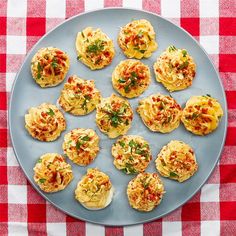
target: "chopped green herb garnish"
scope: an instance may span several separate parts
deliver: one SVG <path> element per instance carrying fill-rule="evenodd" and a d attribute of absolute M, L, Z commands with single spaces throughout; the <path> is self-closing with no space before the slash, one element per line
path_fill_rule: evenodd
<path fill-rule="evenodd" d="M 182 63 L 178 68 L 178 69 L 182 69 L 186 68 L 189 64 L 188 60 L 187 62 L 186 60 L 184 63 L 183 61 L 183 65 Z"/>
<path fill-rule="evenodd" d="M 139 50 L 140 52 L 144 54 L 146 51 L 147 50 Z"/>
<path fill-rule="evenodd" d="M 43 162 L 42 161 L 42 159 L 40 159 L 36 162 L 39 163 Z"/>
<path fill-rule="evenodd" d="M 37 68 L 37 79 L 40 79 L 41 77 L 41 73 L 43 69 L 40 63 L 38 61 Z"/>
<path fill-rule="evenodd" d="M 126 163 L 125 168 L 122 169 L 123 172 L 127 174 L 134 174 L 138 172 L 134 169 L 134 168 L 132 164 L 128 163 Z"/>
<path fill-rule="evenodd" d="M 135 147 L 137 147 L 137 143 L 133 140 L 131 140 L 128 145 L 132 148 Z"/>
<path fill-rule="evenodd" d="M 119 141 L 120 146 L 124 148 L 125 146 L 125 142 L 121 141 Z"/>
<path fill-rule="evenodd" d="M 85 136 L 80 139 L 84 141 L 89 141 L 90 139 L 88 135 Z"/>
<path fill-rule="evenodd" d="M 51 64 L 53 68 L 56 68 L 58 66 L 57 59 L 54 57 Z"/>
<path fill-rule="evenodd" d="M 182 54 L 184 58 L 185 56 L 186 58 L 187 52 L 186 50 L 182 50 Z"/>
<path fill-rule="evenodd" d="M 77 58 L 77 60 L 80 60 L 82 56 L 80 55 L 78 55 Z"/>
<path fill-rule="evenodd" d="M 79 150 L 82 144 L 79 140 L 76 142 L 76 149 Z"/>
<path fill-rule="evenodd" d="M 130 91 L 129 85 L 125 85 L 127 86 L 124 86 L 125 93 L 131 92 Z"/>
<path fill-rule="evenodd" d="M 136 77 L 138 77 L 137 73 L 133 71 L 132 73 L 131 71 L 131 76 L 134 77 L 138 78 Z"/>
<path fill-rule="evenodd" d="M 81 31 L 81 34 L 84 39 L 85 37 L 83 31 Z"/>
<path fill-rule="evenodd" d="M 142 53 L 145 53 L 147 51 L 145 50 L 137 48 L 139 47 L 134 47 L 133 49 L 138 51 Z"/>
<path fill-rule="evenodd" d="M 172 177 L 180 177 L 174 172 L 170 172 L 169 176 Z"/>
<path fill-rule="evenodd" d="M 169 52 L 177 50 L 175 49 L 177 48 L 173 45 L 170 45 L 172 46 L 169 46 Z"/>
<path fill-rule="evenodd" d="M 43 178 L 39 179 L 40 184 L 41 183 L 43 183 L 47 180 Z"/>
<path fill-rule="evenodd" d="M 206 94 L 206 96 L 211 97 L 211 95 L 210 94 Z"/>
<path fill-rule="evenodd" d="M 141 38 L 143 35 L 143 31 L 141 29 L 137 35 L 138 38 Z"/>
<path fill-rule="evenodd" d="M 87 47 L 87 51 L 90 53 L 94 53 L 96 54 L 98 52 L 102 51 L 104 48 L 104 41 L 98 39 L 98 40 L 95 41 L 94 44 L 92 44 Z"/>
<path fill-rule="evenodd" d="M 121 83 L 125 83 L 127 81 L 123 79 L 119 79 L 118 82 Z"/>
<path fill-rule="evenodd" d="M 191 118 L 194 119 L 195 119 L 201 114 L 199 114 L 195 112 L 193 113 Z"/>
<path fill-rule="evenodd" d="M 48 112 L 46 112 L 46 113 L 51 116 L 54 116 L 56 114 L 54 112 L 50 107 Z"/>

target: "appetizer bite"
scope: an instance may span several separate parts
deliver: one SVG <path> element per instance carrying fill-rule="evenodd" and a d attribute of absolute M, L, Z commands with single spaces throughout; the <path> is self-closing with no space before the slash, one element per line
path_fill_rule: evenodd
<path fill-rule="evenodd" d="M 103 32 L 99 29 L 93 29 L 92 27 L 88 27 L 77 33 L 76 42 L 75 41 L 78 58 L 77 56 L 78 61 L 79 60 L 87 66 L 92 70 L 100 69 L 108 65 L 112 62 L 114 55 L 115 57 L 115 52 L 114 45 L 111 39 Z"/>
<path fill-rule="evenodd" d="M 118 43 L 120 47 L 128 58 L 134 58 L 138 59 L 147 58 L 151 56 L 153 51 L 154 52 L 157 48 L 157 43 L 155 39 L 155 32 L 150 22 L 144 19 L 139 19 L 141 20 L 135 20 L 129 23 L 128 24 L 121 28 L 118 38 Z"/>
<path fill-rule="evenodd" d="M 52 87 L 57 85 L 61 83 L 64 79 L 69 69 L 70 63 L 69 57 L 66 53 L 59 49 L 54 47 L 49 47 L 45 48 L 42 48 L 33 56 L 31 64 L 31 71 L 33 78 L 37 84 L 39 84 L 42 88 L 47 87 Z"/>
<path fill-rule="evenodd" d="M 148 166 L 152 158 L 150 147 L 147 141 L 144 140 L 141 136 L 133 135 L 127 135 L 129 136 L 124 136 L 119 139 L 113 144 L 112 149 L 112 154 L 114 158 L 114 162 L 113 163 L 117 169 L 121 170 L 122 171 L 127 174 L 133 174 L 138 173 L 146 171 L 145 170 Z"/>
<path fill-rule="evenodd" d="M 221 106 L 219 102 L 214 98 L 213 98 L 209 95 L 205 95 L 203 96 L 193 96 L 188 100 L 184 109 L 183 112 L 181 120 L 187 130 L 197 135 L 206 135 L 214 131 L 218 126 L 222 116 L 223 116 L 223 111 Z"/>
<path fill-rule="evenodd" d="M 128 98 L 132 98 L 137 97 L 145 91 L 148 87 L 151 81 L 151 76 L 150 71 L 148 66 L 137 60 L 132 59 L 128 59 L 128 60 L 121 61 L 116 67 L 112 75 L 112 83 L 115 90 L 123 96 Z"/>
<path fill-rule="evenodd" d="M 41 190 L 48 193 L 57 192 L 64 189 L 71 181 L 73 179 L 73 175 L 71 167 L 64 159 L 60 154 L 54 153 L 47 153 L 43 155 L 42 155 L 37 162 L 33 170 L 34 170 L 34 180 Z"/>
<path fill-rule="evenodd" d="M 162 95 L 159 93 L 151 95 L 150 96 L 139 101 L 139 105 L 137 109 L 137 111 L 140 115 L 142 120 L 147 127 L 152 131 L 156 132 L 167 133 L 171 132 L 179 126 L 182 112 L 182 110 L 179 104 L 170 96 L 166 95 Z"/>
<path fill-rule="evenodd" d="M 82 178 L 78 183 L 77 187 L 75 191 L 75 198 L 86 208 L 90 210 L 97 210 L 102 209 L 108 206 L 111 202 L 113 197 L 114 189 L 108 175 L 107 175 L 101 171 L 96 168 L 92 168 L 94 169 L 88 169 L 86 175 L 82 177 Z"/>
<path fill-rule="evenodd" d="M 70 113 L 74 115 L 85 115 L 93 111 L 96 107 L 96 106 L 100 101 L 101 97 L 100 92 L 95 86 L 95 84 L 93 80 L 83 80 L 75 75 L 69 77 L 67 82 L 65 83 L 58 101 L 60 105 L 65 111 Z"/>
<path fill-rule="evenodd" d="M 181 141 L 176 140 L 172 140 L 166 145 L 162 148 L 155 161 L 156 165 L 156 168 L 162 176 L 182 182 L 188 179 L 197 171 L 198 167 L 198 166 L 193 149 L 187 144 Z"/>
<path fill-rule="evenodd" d="M 29 133 L 32 137 L 41 141 L 46 141 L 46 142 L 55 140 L 60 136 L 61 132 L 65 130 L 66 128 L 66 121 L 62 113 L 61 112 L 55 105 L 47 103 L 43 103 L 37 107 L 33 107 L 29 109 L 28 114 L 25 115 L 25 127 Z"/>
<path fill-rule="evenodd" d="M 174 46 L 169 46 L 160 56 L 157 60 L 154 65 L 154 70 L 156 77 L 157 82 L 162 83 L 167 90 L 172 91 L 182 90 L 192 85 L 192 82 L 195 76 L 196 72 L 196 65 L 192 57 L 188 53 L 186 49 L 178 49 Z"/>
<path fill-rule="evenodd" d="M 101 131 L 102 132 L 108 135 L 109 138 L 115 138 L 119 136 L 119 135 L 123 135 L 127 133 L 131 126 L 131 124 L 133 117 L 133 112 L 131 107 L 129 103 L 126 99 L 120 97 L 114 94 L 110 95 L 112 96 L 106 98 L 102 98 L 101 103 L 97 105 L 96 122 L 97 125 Z"/>
<path fill-rule="evenodd" d="M 139 211 L 142 211 L 147 212 L 151 211 L 158 205 L 159 205 L 165 192 L 164 190 L 164 186 L 162 182 L 157 173 L 140 173 L 133 179 L 129 182 L 127 189 L 127 194 L 129 203 L 131 207 Z"/>
<path fill-rule="evenodd" d="M 99 138 L 95 131 L 91 129 L 84 129 L 78 128 L 72 130 L 64 136 L 64 141 L 62 147 L 64 151 L 64 152 L 69 158 L 71 160 L 76 164 L 80 165 L 81 166 L 85 166 L 89 164 L 94 160 L 97 155 L 99 151 Z"/>

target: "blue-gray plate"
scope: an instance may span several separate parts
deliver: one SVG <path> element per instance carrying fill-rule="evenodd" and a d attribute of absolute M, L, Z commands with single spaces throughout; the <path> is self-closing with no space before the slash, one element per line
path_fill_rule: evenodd
<path fill-rule="evenodd" d="M 13 87 L 10 101 L 9 116 L 10 134 L 15 153 L 20 165 L 28 179 L 36 190 L 47 200 L 55 206 L 70 215 L 83 220 L 105 225 L 129 225 L 147 222 L 161 217 L 171 212 L 189 200 L 201 187 L 209 177 L 217 163 L 224 145 L 227 125 L 227 107 L 224 90 L 218 74 L 206 53 L 201 47 L 187 32 L 160 16 L 146 12 L 137 10 L 120 8 L 109 8 L 79 15 L 67 20 L 42 37 L 28 54 L 16 77 Z M 162 146 L 175 139 L 184 141 L 194 148 L 199 166 L 197 173 L 187 181 L 181 183 L 161 177 L 164 183 L 166 192 L 160 205 L 150 212 L 146 213 L 136 211 L 129 206 L 126 194 L 126 188 L 128 183 L 134 176 L 124 174 L 113 166 L 113 158 L 111 154 L 111 147 L 115 140 L 110 139 L 98 130 L 95 123 L 95 111 L 88 115 L 77 117 L 66 113 L 67 129 L 55 142 L 41 142 L 34 139 L 30 136 L 24 127 L 24 116 L 29 108 L 45 102 L 56 104 L 59 95 L 65 81 L 56 87 L 43 89 L 38 86 L 31 77 L 30 64 L 33 56 L 41 47 L 54 46 L 67 52 L 71 60 L 71 65 L 67 77 L 74 74 L 85 79 L 93 79 L 104 97 L 110 96 L 114 92 L 111 81 L 111 74 L 117 64 L 125 58 L 117 43 L 117 38 L 120 27 L 125 25 L 133 19 L 140 19 L 143 18 L 149 20 L 154 28 L 159 46 L 150 58 L 141 60 L 152 69 L 152 78 L 151 85 L 140 97 L 129 100 L 134 111 L 134 120 L 128 134 L 135 134 L 143 136 L 151 145 L 152 153 L 154 157 L 147 170 L 149 172 L 156 172 L 154 161 Z M 191 134 L 181 125 L 171 133 L 165 134 L 155 133 L 148 130 L 142 122 L 135 110 L 140 99 L 157 92 L 168 94 L 161 84 L 156 83 L 153 72 L 153 65 L 156 59 L 168 45 L 174 45 L 179 48 L 185 48 L 194 59 L 197 65 L 197 73 L 192 86 L 182 91 L 170 93 L 183 108 L 188 99 L 193 95 L 202 95 L 209 94 L 218 99 L 223 108 L 224 115 L 217 130 L 206 136 L 202 137 Z M 33 168 L 38 158 L 46 152 L 55 152 L 63 154 L 62 145 L 64 134 L 77 127 L 95 129 L 100 137 L 100 151 L 94 162 L 86 167 L 80 167 L 67 160 L 72 166 L 74 178 L 67 188 L 60 192 L 49 194 L 42 192 L 33 181 Z M 78 62 L 75 47 L 76 33 L 88 26 L 99 27 L 113 40 L 116 48 L 116 55 L 111 65 L 101 70 L 92 71 L 80 62 Z M 74 197 L 74 191 L 79 180 L 89 167 L 97 167 L 109 175 L 115 189 L 115 194 L 112 202 L 106 209 L 95 211 L 89 211 L 79 204 Z"/>

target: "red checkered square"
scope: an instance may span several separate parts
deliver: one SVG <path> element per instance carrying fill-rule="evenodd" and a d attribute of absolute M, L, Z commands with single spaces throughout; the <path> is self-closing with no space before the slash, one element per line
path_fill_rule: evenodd
<path fill-rule="evenodd" d="M 26 32 L 27 36 L 41 36 L 45 34 L 46 28 L 46 19 L 44 18 L 38 18 L 28 17 L 26 23 L 27 27 L 26 25 Z"/>
<path fill-rule="evenodd" d="M 220 165 L 220 171 L 221 183 L 236 183 L 236 177 L 235 173 L 236 165 Z"/>
<path fill-rule="evenodd" d="M 219 9 L 220 17 L 236 17 L 236 5 L 235 0 L 220 0 L 219 3 L 220 5 Z"/>
<path fill-rule="evenodd" d="M 105 227 L 105 235 L 108 236 L 122 236 L 124 234 L 123 229 L 123 227 L 114 227 L 116 228 L 112 227 Z"/>
<path fill-rule="evenodd" d="M 195 236 L 195 235 L 197 236 L 201 234 L 200 229 L 200 222 L 198 221 L 189 221 L 187 222 L 183 221 L 182 224 L 182 236 L 193 236 L 191 235 Z"/>
<path fill-rule="evenodd" d="M 46 202 L 42 196 L 38 194 L 34 188 L 30 185 L 27 185 L 27 203 L 32 204 L 45 204 Z"/>
<path fill-rule="evenodd" d="M 226 184 L 221 184 L 220 187 L 220 200 L 221 202 L 228 201 L 236 201 L 236 184 L 234 183 L 224 183 Z"/>
<path fill-rule="evenodd" d="M 143 236 L 162 235 L 162 219 L 158 219 L 160 220 L 156 220 L 148 223 L 144 223 L 143 226 Z"/>
<path fill-rule="evenodd" d="M 214 220 L 218 220 L 220 217 L 220 206 L 218 202 L 201 202 L 201 220 L 203 221 Z"/>
<path fill-rule="evenodd" d="M 236 159 L 235 157 L 236 149 L 235 145 L 234 147 L 229 146 L 225 146 L 223 150 L 223 152 L 221 156 L 220 163 L 221 165 L 226 164 L 236 164 Z"/>
<path fill-rule="evenodd" d="M 7 185 L 0 185 L 0 203 L 7 203 L 8 199 L 8 189 Z"/>
<path fill-rule="evenodd" d="M 214 170 L 207 182 L 209 184 L 218 184 L 220 181 L 220 173 L 219 166 L 217 165 Z"/>
<path fill-rule="evenodd" d="M 4 203 L 0 203 L 0 222 L 7 222 L 8 220 L 8 204 Z"/>
<path fill-rule="evenodd" d="M 38 41 L 41 37 L 39 36 L 29 36 L 27 37 L 26 46 L 26 51 L 28 52 Z"/>
<path fill-rule="evenodd" d="M 28 232 L 29 236 L 43 236 L 41 235 L 45 236 L 49 234 L 47 234 L 46 224 L 38 223 L 34 223 L 28 222 L 30 223 L 27 223 L 28 228 Z"/>
<path fill-rule="evenodd" d="M 160 15 L 161 13 L 161 0 L 144 0 L 142 1 L 143 7 L 144 10 L 152 12 Z"/>
<path fill-rule="evenodd" d="M 77 219 L 68 215 L 66 215 L 66 222 L 78 222 L 81 221 Z"/>
<path fill-rule="evenodd" d="M 224 87 L 226 91 L 229 90 L 236 90 L 236 73 L 226 72 L 220 72 L 220 77 L 223 82 Z"/>
<path fill-rule="evenodd" d="M 81 222 L 83 221 L 79 222 L 68 222 L 66 223 L 66 227 L 67 235 L 73 235 L 82 236 L 86 235 L 85 232 L 85 222 Z"/>
<path fill-rule="evenodd" d="M 227 202 L 220 202 L 220 219 L 223 220 L 236 220 L 236 202 L 234 201 L 229 201 Z"/>
<path fill-rule="evenodd" d="M 7 14 L 7 0 L 1 0 L 0 3 L 0 16 L 6 16 Z"/>
<path fill-rule="evenodd" d="M 167 222 L 168 221 L 172 222 L 181 221 L 181 216 L 182 208 L 179 208 L 177 209 L 170 214 L 167 215 L 162 218 L 162 220 Z"/>
<path fill-rule="evenodd" d="M 66 222 L 66 215 L 61 211 L 56 208 L 52 205 L 51 204 L 47 204 L 46 206 L 46 210 L 47 222 Z"/>
<path fill-rule="evenodd" d="M 236 91 L 226 91 L 226 97 L 228 104 L 228 109 L 236 109 Z"/>
<path fill-rule="evenodd" d="M 25 36 L 26 32 L 26 20 L 25 18 L 13 17 L 9 17 L 7 21 L 7 34 L 10 35 Z"/>
<path fill-rule="evenodd" d="M 5 74 L 6 70 L 6 54 L 0 54 L 0 63 L 1 61 L 0 66 L 0 72 L 4 72 Z"/>
<path fill-rule="evenodd" d="M 191 202 L 193 203 L 200 202 L 200 199 L 201 193 L 199 190 L 188 202 L 192 203 Z"/>
<path fill-rule="evenodd" d="M 8 168 L 8 184 L 17 185 L 26 185 L 26 178 L 20 166 L 11 166 L 9 167 Z"/>
<path fill-rule="evenodd" d="M 0 166 L 0 184 L 7 184 L 8 180 L 7 182 L 7 167 L 5 166 Z"/>
<path fill-rule="evenodd" d="M 8 235 L 8 223 L 7 222 L 5 223 L 6 222 L 3 223 L 2 224 L 0 220 L 0 224 L 1 234 L 4 235 Z"/>
<path fill-rule="evenodd" d="M 209 57 L 216 68 L 218 71 L 219 65 L 219 58 L 218 54 L 208 54 Z"/>
<path fill-rule="evenodd" d="M 182 221 L 200 221 L 200 202 L 189 202 L 184 205 L 183 204 L 182 211 Z"/>
<path fill-rule="evenodd" d="M 219 37 L 220 49 L 220 53 L 229 54 L 236 54 L 236 36 L 221 36 Z"/>
<path fill-rule="evenodd" d="M 185 18 L 193 17 L 193 18 L 199 15 L 199 1 L 197 0 L 190 0 L 192 1 L 186 0 L 181 0 L 181 17 L 187 17 Z"/>
<path fill-rule="evenodd" d="M 8 211 L 9 219 L 7 219 L 11 222 L 26 222 L 27 220 L 27 205 L 25 204 L 8 204 Z"/>
<path fill-rule="evenodd" d="M 6 35 L 6 24 L 7 20 L 6 19 L 8 18 L 4 17 L 0 17 L 0 35 Z"/>
<path fill-rule="evenodd" d="M 75 0 L 66 0 L 66 18 L 68 18 L 83 12 L 84 10 L 84 1 L 82 0 L 77 0 L 76 5 L 74 1 Z"/>
<path fill-rule="evenodd" d="M 199 18 L 181 18 L 180 23 L 181 23 L 181 27 L 182 27 L 186 30 L 193 36 L 199 36 L 200 31 L 199 27 L 200 23 Z"/>
<path fill-rule="evenodd" d="M 122 0 L 104 0 L 104 7 L 121 7 L 122 5 Z"/>
<path fill-rule="evenodd" d="M 0 73 L 0 92 L 5 92 L 6 90 L 6 73 Z"/>
<path fill-rule="evenodd" d="M 27 204 L 28 210 L 28 222 L 35 223 L 45 223 L 46 221 L 46 205 L 44 204 Z"/>
<path fill-rule="evenodd" d="M 0 54 L 5 54 L 6 52 L 6 36 L 4 35 L 5 36 L 1 35 L 0 36 Z"/>
<path fill-rule="evenodd" d="M 0 125 L 0 129 L 6 129 L 7 127 L 7 112 L 4 110 L 0 110 L 0 121 L 1 121 Z"/>
<path fill-rule="evenodd" d="M 1 147 L 0 150 L 0 166 L 7 166 L 7 148 Z"/>
<path fill-rule="evenodd" d="M 46 18 L 46 32 L 47 32 L 55 27 L 64 21 L 64 19 L 62 18 Z"/>
<path fill-rule="evenodd" d="M 222 236 L 235 236 L 236 229 L 235 225 L 236 227 L 236 220 L 233 220 L 229 221 L 221 221 L 220 224 L 220 230 L 221 228 L 220 232 Z"/>
<path fill-rule="evenodd" d="M 218 35 L 219 31 L 219 22 L 218 18 L 201 18 L 200 21 L 200 32 L 201 36 L 214 35 Z"/>
<path fill-rule="evenodd" d="M 8 54 L 7 57 L 7 72 L 9 73 L 13 72 L 14 73 L 18 72 L 18 71 L 22 64 L 24 60 L 25 56 L 26 55 L 20 55 L 16 54 L 12 55 L 13 54 Z"/>
<path fill-rule="evenodd" d="M 45 17 L 46 13 L 46 1 L 33 1 L 33 4 L 27 4 L 27 16 L 30 17 Z"/>
<path fill-rule="evenodd" d="M 220 54 L 219 57 L 219 68 L 220 72 L 236 72 L 236 54 Z"/>
<path fill-rule="evenodd" d="M 231 17 L 223 17 L 219 19 L 219 34 L 222 35 L 228 36 L 231 35 L 236 35 L 236 16 L 235 18 Z"/>
<path fill-rule="evenodd" d="M 236 146 L 236 137 L 235 139 L 236 135 L 236 127 L 228 127 L 227 130 L 227 134 L 225 143 L 228 147 L 228 145 L 231 146 Z"/>
<path fill-rule="evenodd" d="M 6 92 L 0 92 L 0 110 L 6 110 L 7 108 L 7 96 Z"/>

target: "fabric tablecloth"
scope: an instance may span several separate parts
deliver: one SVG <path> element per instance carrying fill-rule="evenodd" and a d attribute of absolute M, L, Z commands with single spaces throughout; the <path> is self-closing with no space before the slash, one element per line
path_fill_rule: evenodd
<path fill-rule="evenodd" d="M 223 235 L 227 236 L 236 235 L 236 129 L 236 0 L 230 0 L 116 0 L 7 0 L 0 0 L 0 235 L 75 235 L 98 236 L 102 235 L 113 236 L 129 236 L 184 235 L 189 236 L 196 235 L 211 236 Z M 73 218 L 58 210 L 44 200 L 31 186 L 27 181 L 14 155 L 9 135 L 9 129 L 7 120 L 8 112 L 8 100 L 14 78 L 28 51 L 44 34 L 65 19 L 85 11 L 106 7 L 123 7 L 121 6 L 142 9 L 159 14 L 184 28 L 199 41 L 206 50 L 218 70 L 225 89 L 228 105 L 228 116 L 229 114 L 226 142 L 221 159 L 210 178 L 200 191 L 188 202 L 175 211 L 161 219 L 148 223 L 127 227 L 106 227 L 84 222 Z"/>

